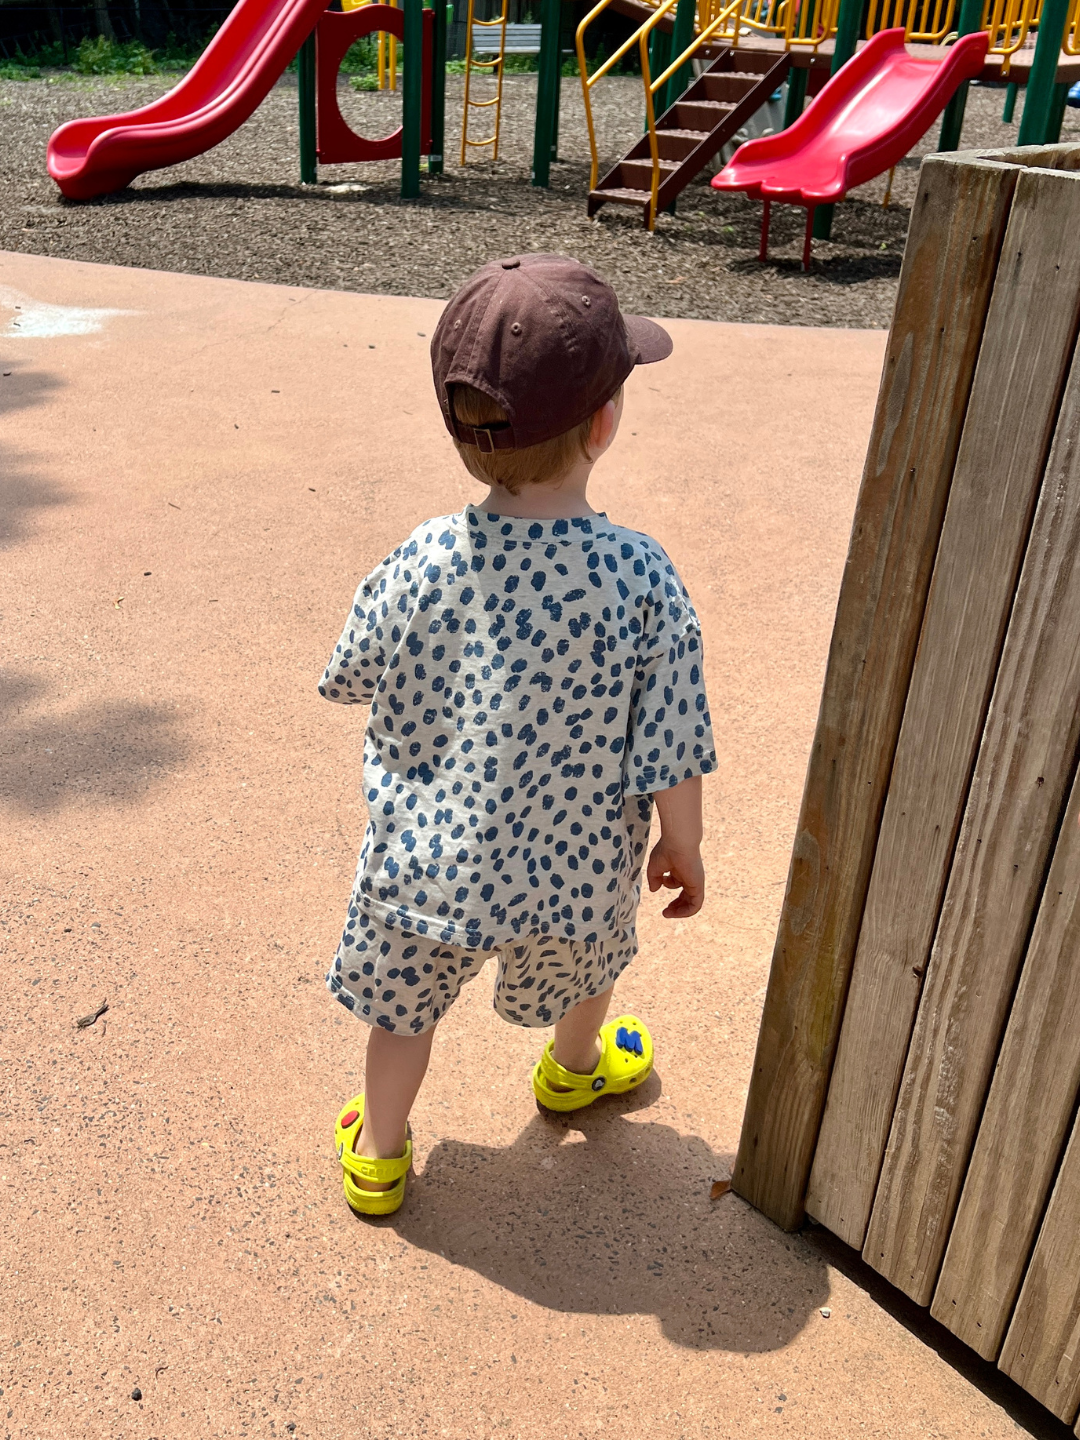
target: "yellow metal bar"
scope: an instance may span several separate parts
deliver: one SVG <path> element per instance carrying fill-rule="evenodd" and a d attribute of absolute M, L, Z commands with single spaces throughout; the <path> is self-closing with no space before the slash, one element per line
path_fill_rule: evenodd
<path fill-rule="evenodd" d="M 640 28 L 641 65 L 646 97 L 646 122 L 649 139 L 652 173 L 647 227 L 651 232 L 655 227 L 659 184 L 659 159 L 655 117 L 654 96 L 670 77 L 690 61 L 693 55 L 717 33 L 734 15 L 736 30 L 739 24 L 738 15 L 747 0 L 732 0 L 670 65 L 655 80 L 651 79 L 646 37 L 650 22 Z"/>
<path fill-rule="evenodd" d="M 463 108 L 460 165 L 465 166 L 468 149 L 492 147 L 492 161 L 497 161 L 501 127 L 501 109 L 508 9 L 508 0 L 502 0 L 501 14 L 492 20 L 480 21 L 474 19 L 474 0 L 469 0 L 467 22 L 465 69 L 465 88 Z M 473 52 L 473 25 L 479 28 L 500 28 L 499 53 L 492 60 L 481 61 L 475 58 Z M 469 139 L 469 109 L 479 109 L 495 107 L 495 125 L 493 134 L 482 140 Z M 482 101 L 471 99 L 471 76 L 477 72 L 489 74 L 497 80 L 495 97 Z"/>
<path fill-rule="evenodd" d="M 677 4 L 679 0 L 662 0 L 648 20 L 608 57 L 592 76 L 588 75 L 584 46 L 584 37 L 587 27 L 610 4 L 612 0 L 599 0 L 598 4 L 587 14 L 577 27 L 575 38 L 591 154 L 590 190 L 595 189 L 598 177 L 598 156 L 590 93 L 592 86 L 610 70 L 635 43 L 641 43 L 658 23 Z"/>
<path fill-rule="evenodd" d="M 654 95 L 659 89 L 675 72 L 687 63 L 702 45 L 708 43 L 732 16 L 736 16 L 746 0 L 733 0 L 730 4 L 699 34 L 680 56 L 671 63 L 656 80 L 650 81 L 646 79 L 646 92 Z M 642 74 L 645 78 L 648 69 L 647 65 Z"/>

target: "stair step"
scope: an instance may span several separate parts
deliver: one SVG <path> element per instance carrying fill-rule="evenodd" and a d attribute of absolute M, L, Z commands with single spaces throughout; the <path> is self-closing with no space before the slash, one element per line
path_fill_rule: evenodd
<path fill-rule="evenodd" d="M 664 136 L 671 136 L 690 141 L 695 145 L 706 139 L 710 131 L 700 130 L 673 127 L 658 127 L 657 132 L 658 138 Z"/>
<path fill-rule="evenodd" d="M 610 202 L 647 207 L 650 200 L 650 192 L 636 189 L 624 188 L 600 189 L 590 192 L 590 201 Z"/>
<path fill-rule="evenodd" d="M 673 108 L 673 114 L 680 127 L 711 131 L 736 107 L 732 104 L 705 100 L 699 101 L 679 101 Z"/>
<path fill-rule="evenodd" d="M 761 76 L 734 72 L 703 74 L 694 87 L 694 91 L 699 91 L 702 100 L 737 103 L 761 83 Z M 689 97 L 691 103 L 698 101 L 698 94 Z"/>
<path fill-rule="evenodd" d="M 627 188 L 639 188 L 643 190 L 651 190 L 652 178 L 652 166 L 651 159 L 622 160 L 618 167 L 618 180 Z M 661 159 L 659 163 L 659 181 L 662 185 L 667 176 L 678 170 L 680 162 Z"/>

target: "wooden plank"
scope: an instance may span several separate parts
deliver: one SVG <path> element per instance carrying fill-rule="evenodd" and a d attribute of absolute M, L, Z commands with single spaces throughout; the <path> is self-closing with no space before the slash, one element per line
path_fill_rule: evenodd
<path fill-rule="evenodd" d="M 800 1223 L 884 799 L 970 386 L 1017 170 L 997 163 L 958 163 L 949 155 L 924 160 L 903 263 L 896 310 L 838 606 L 818 721 L 789 872 L 733 1182 L 737 1192 L 786 1229 Z"/>
<path fill-rule="evenodd" d="M 1072 773 L 1080 727 L 1080 363 L 1074 360 L 1064 395 L 954 859 L 863 1252 L 867 1262 L 922 1305 L 930 1301 Z"/>
<path fill-rule="evenodd" d="M 1068 1139 L 1080 1090 L 1080 822 L 1080 782 L 1077 778 L 1059 837 L 960 1201 L 932 1308 L 932 1314 L 987 1360 L 997 1358 L 1062 1153 Z M 1080 1232 L 1080 1207 L 1073 1215 L 1073 1227 Z"/>
<path fill-rule="evenodd" d="M 1080 1405 L 1080 1122 L 1075 1125 L 1002 1352 L 1000 1368 L 1067 1424 L 1075 1419 Z"/>
<path fill-rule="evenodd" d="M 808 1213 L 854 1248 L 862 1249 L 922 985 L 1031 521 L 1080 318 L 1080 176 L 1034 170 L 1019 176 L 990 304 L 886 802 L 832 1077 L 806 1201 Z"/>

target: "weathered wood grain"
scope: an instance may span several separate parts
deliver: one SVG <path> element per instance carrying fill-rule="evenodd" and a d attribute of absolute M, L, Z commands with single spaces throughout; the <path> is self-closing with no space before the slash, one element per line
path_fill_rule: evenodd
<path fill-rule="evenodd" d="M 867 1261 L 920 1304 L 928 1304 L 937 1276 L 1072 773 L 1080 728 L 1080 365 L 1074 360 L 1065 392 L 1004 646 L 918 1013 L 863 1253 Z"/>
<path fill-rule="evenodd" d="M 975 1145 L 934 1298 L 931 1313 L 986 1359 L 997 1358 L 1072 1122 L 1080 1089 L 1080 780 L 1076 780 L 1055 850 Z M 1080 1232 L 1080 1207 L 1073 1215 L 1074 1228 Z"/>
<path fill-rule="evenodd" d="M 1028 1270 L 1002 1352 L 1000 1368 L 1067 1424 L 1075 1419 L 1080 1405 L 1080 1186 L 1080 1122 L 1074 1128 Z"/>
<path fill-rule="evenodd" d="M 819 716 L 794 844 L 733 1182 L 736 1191 L 786 1229 L 799 1225 L 893 756 L 982 330 L 1017 170 L 994 163 L 956 163 L 950 156 L 933 156 L 923 163 L 901 275 L 897 306 L 840 595 Z"/>
<path fill-rule="evenodd" d="M 891 777 L 829 1092 L 805 1204 L 809 1213 L 854 1248 L 862 1247 L 959 826 L 1080 316 L 1080 249 L 1072 241 L 1080 231 L 1080 176 L 1036 170 L 1019 175 L 979 355 Z"/>

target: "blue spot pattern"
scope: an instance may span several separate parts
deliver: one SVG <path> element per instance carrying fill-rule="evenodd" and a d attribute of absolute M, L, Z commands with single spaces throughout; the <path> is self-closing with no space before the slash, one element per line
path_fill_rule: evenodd
<path fill-rule="evenodd" d="M 347 958 L 372 922 L 481 953 L 537 933 L 594 945 L 624 930 L 628 903 L 636 905 L 638 861 L 630 835 L 633 801 L 716 768 L 703 674 L 700 624 L 675 568 L 657 541 L 598 517 L 541 521 L 501 517 L 469 505 L 463 512 L 424 523 L 364 580 L 319 688 L 324 697 L 340 703 L 371 702 L 364 754 L 364 788 L 369 818 L 339 957 Z"/>
<path fill-rule="evenodd" d="M 330 992 L 356 1017 L 394 1033 L 418 1034 L 434 1026 L 456 1000 L 463 985 L 478 974 L 490 956 L 488 951 L 449 945 L 370 916 L 349 934 L 349 946 L 342 944 L 326 981 Z M 638 947 L 635 924 L 638 892 L 632 892 L 614 933 L 590 944 L 537 933 L 497 947 L 498 970 L 493 999 L 495 1011 L 509 1023 L 530 1027 L 552 1026 L 582 1000 L 611 988 L 634 957 Z M 641 798 L 632 804 L 631 844 L 635 858 L 635 876 L 639 876 L 648 840 L 651 805 Z"/>

